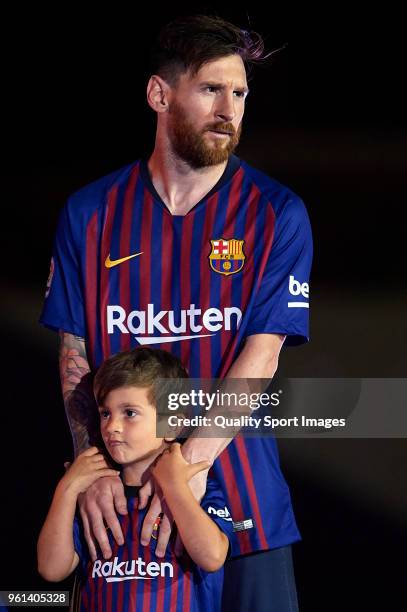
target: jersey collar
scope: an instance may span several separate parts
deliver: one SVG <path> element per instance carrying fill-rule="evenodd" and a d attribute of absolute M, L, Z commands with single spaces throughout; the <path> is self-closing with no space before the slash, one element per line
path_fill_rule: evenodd
<path fill-rule="evenodd" d="M 187 214 L 196 208 L 200 203 L 209 198 L 218 191 L 230 180 L 240 167 L 241 159 L 232 154 L 229 158 L 223 174 L 208 194 L 193 206 Z M 149 173 L 147 160 L 143 159 L 140 162 L 140 173 L 143 181 L 154 198 L 157 201 L 169 212 L 167 207 L 159 195 L 154 186 Z M 171 216 L 177 216 L 176 214 Z"/>

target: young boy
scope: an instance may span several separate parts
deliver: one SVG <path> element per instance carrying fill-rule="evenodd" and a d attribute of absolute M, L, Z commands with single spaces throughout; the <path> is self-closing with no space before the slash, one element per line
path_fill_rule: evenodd
<path fill-rule="evenodd" d="M 81 525 L 75 516 L 77 496 L 99 478 L 120 473 L 109 468 L 104 457 L 96 447 L 89 448 L 76 458 L 57 486 L 51 506 L 38 540 L 38 570 L 44 578 L 51 581 L 64 580 L 80 563 L 81 609 L 106 611 L 201 611 L 210 612 L 220 610 L 223 573 L 222 567 L 227 555 L 233 525 L 222 495 L 214 480 L 209 477 L 206 494 L 199 506 L 187 483 L 196 473 L 209 467 L 207 461 L 189 465 L 183 458 L 178 444 L 156 437 L 156 420 L 154 382 L 157 378 L 184 378 L 188 375 L 177 359 L 165 351 L 141 347 L 134 350 L 117 354 L 103 363 L 95 378 L 94 389 L 100 415 L 101 434 L 107 450 L 113 460 L 122 466 L 122 476 L 128 500 L 128 515 L 119 516 L 126 543 L 119 547 L 109 533 L 113 554 L 111 559 L 90 560 Z M 153 476 L 173 517 L 188 556 L 177 558 L 171 545 L 163 558 L 155 555 L 154 539 L 148 547 L 140 544 L 141 528 L 147 509 L 139 510 L 137 506 L 137 493 L 148 474 Z"/>

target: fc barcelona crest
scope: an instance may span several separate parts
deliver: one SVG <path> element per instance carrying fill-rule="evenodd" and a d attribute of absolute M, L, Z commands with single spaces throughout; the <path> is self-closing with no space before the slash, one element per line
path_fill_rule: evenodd
<path fill-rule="evenodd" d="M 243 249 L 244 240 L 240 240 L 232 239 L 228 240 L 221 238 L 219 239 L 211 240 L 212 251 L 209 255 L 209 260 L 211 268 L 216 272 L 221 274 L 228 275 L 234 274 L 240 271 L 243 267 L 245 260 L 245 256 Z"/>

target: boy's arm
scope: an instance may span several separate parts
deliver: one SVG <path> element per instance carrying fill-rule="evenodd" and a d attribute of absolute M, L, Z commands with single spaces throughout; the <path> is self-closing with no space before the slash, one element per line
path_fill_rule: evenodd
<path fill-rule="evenodd" d="M 38 571 L 43 578 L 49 581 L 56 582 L 64 580 L 76 567 L 80 558 L 74 549 L 73 538 L 73 525 L 76 506 L 77 494 L 70 488 L 65 485 L 61 480 L 56 489 L 50 509 L 40 534 L 37 547 L 38 565 Z"/>
<path fill-rule="evenodd" d="M 193 464 L 188 464 L 183 457 L 178 443 L 173 443 L 160 457 L 152 471 L 153 476 L 161 488 L 165 500 L 177 526 L 180 537 L 191 559 L 204 570 L 210 572 L 218 570 L 224 563 L 228 552 L 229 542 L 227 537 L 209 517 L 196 500 L 188 485 L 188 481 L 198 472 L 209 468 L 210 463 L 205 461 Z"/>
<path fill-rule="evenodd" d="M 229 546 L 229 539 L 209 517 L 199 504 L 186 483 L 180 483 L 176 486 L 168 487 L 164 490 L 165 502 L 169 508 L 177 526 L 180 537 L 190 557 L 199 567 L 208 572 L 216 571 L 222 567 L 226 559 Z"/>
<path fill-rule="evenodd" d="M 79 455 L 57 486 L 50 509 L 40 534 L 37 547 L 38 565 L 38 570 L 42 577 L 49 581 L 56 582 L 65 579 L 77 566 L 79 558 L 74 548 L 73 535 L 73 527 L 77 498 L 80 492 L 85 491 L 94 481 L 103 476 L 117 476 L 118 472 L 107 467 L 106 461 L 96 447 L 91 447 Z"/>

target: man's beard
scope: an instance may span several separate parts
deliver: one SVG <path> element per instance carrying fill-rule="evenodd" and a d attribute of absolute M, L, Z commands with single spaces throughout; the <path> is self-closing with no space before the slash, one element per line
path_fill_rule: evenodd
<path fill-rule="evenodd" d="M 197 132 L 192 125 L 185 117 L 185 112 L 182 106 L 173 100 L 170 107 L 169 137 L 173 151 L 179 158 L 188 163 L 190 167 L 196 169 L 220 164 L 226 161 L 238 145 L 242 129 L 242 124 L 240 124 L 237 132 L 231 123 L 219 122 L 208 125 L 201 131 Z M 225 136 L 227 143 L 223 142 L 223 138 L 218 141 L 214 139 L 213 146 L 208 145 L 203 135 L 207 130 L 220 130 L 230 132 L 231 135 Z"/>

